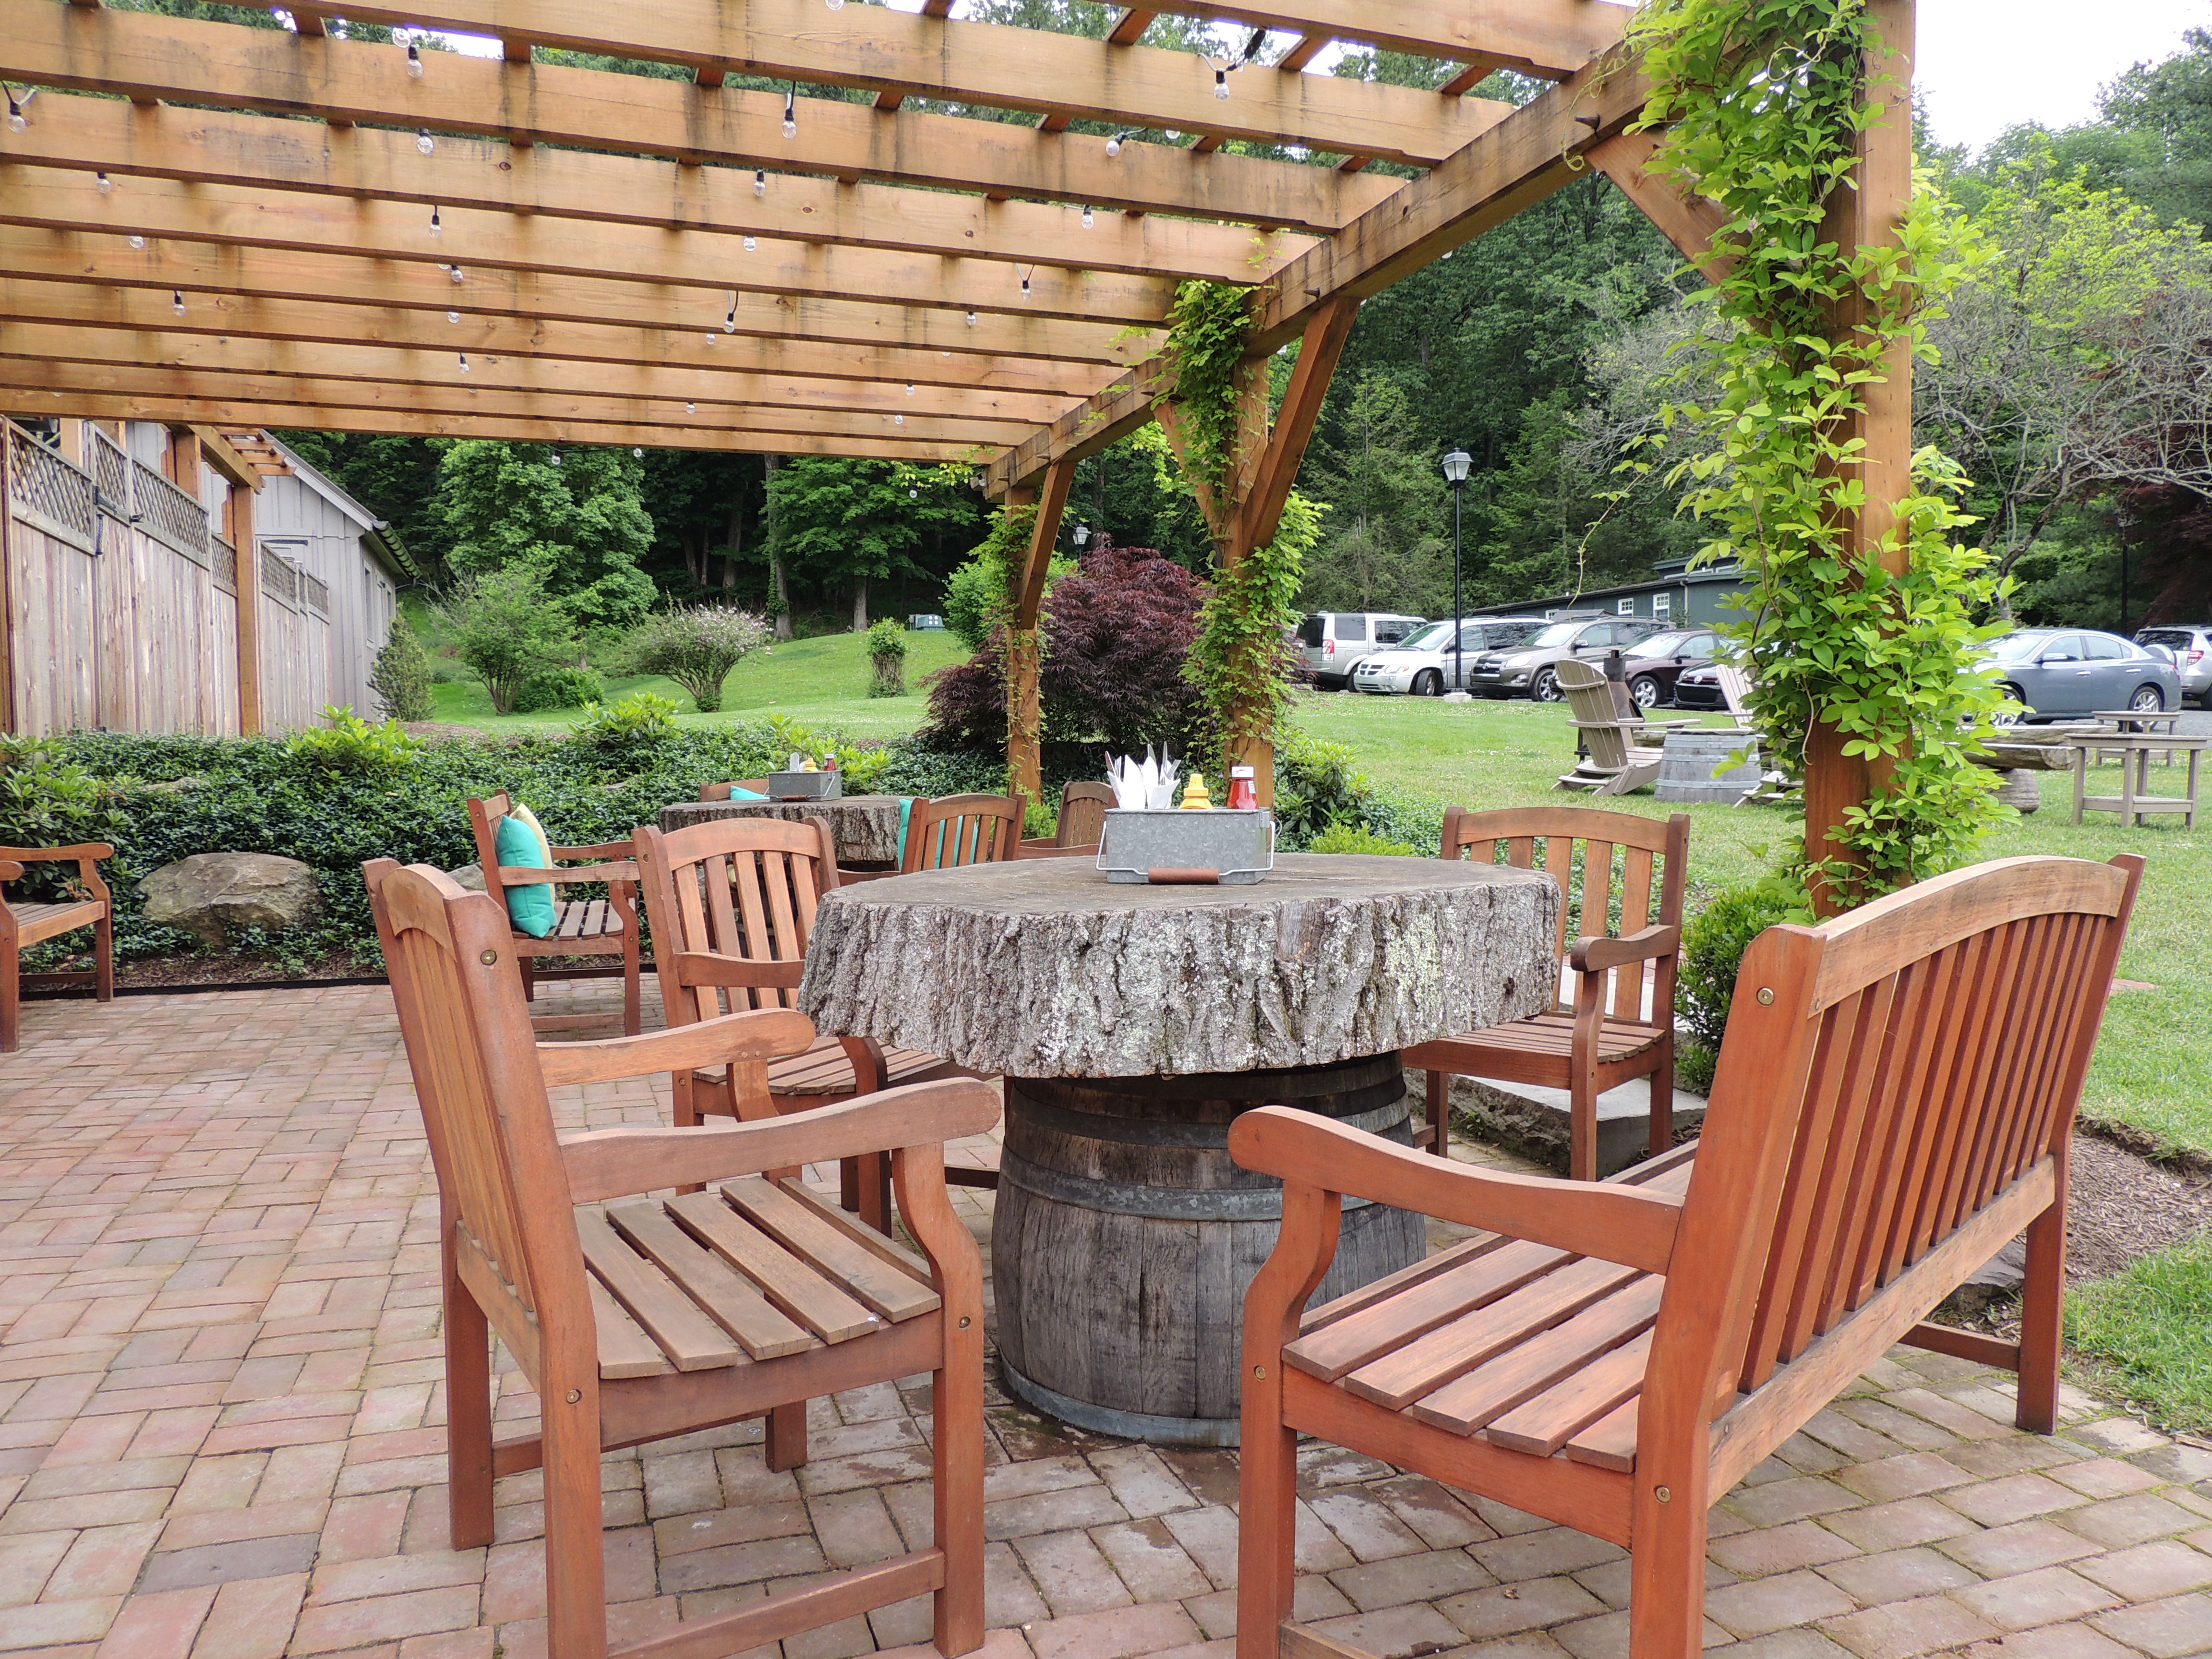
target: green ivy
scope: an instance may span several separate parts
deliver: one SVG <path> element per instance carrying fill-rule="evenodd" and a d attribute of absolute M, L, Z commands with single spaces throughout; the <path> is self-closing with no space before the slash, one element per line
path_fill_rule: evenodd
<path fill-rule="evenodd" d="M 1850 248 L 1821 238 L 1830 197 L 1856 186 L 1855 135 L 1882 112 L 1869 100 L 1863 65 L 1880 40 L 1863 0 L 1653 0 L 1631 28 L 1653 90 L 1639 124 L 1662 135 L 1655 170 L 1721 206 L 1727 221 L 1698 262 L 1711 285 L 1698 296 L 1717 319 L 1676 385 L 1711 388 L 1663 409 L 1665 421 L 1705 441 L 1672 475 L 1709 534 L 1699 561 L 1741 560 L 1747 584 L 1732 632 L 1755 672 L 1751 708 L 1768 753 L 1803 760 L 1816 725 L 1839 733 L 1845 754 L 1871 762 L 1876 787 L 1832 834 L 1844 855 L 1814 866 L 1802 842 L 1790 874 L 1848 907 L 1966 860 L 2005 809 L 1994 801 L 1995 775 L 1971 759 L 2001 700 L 1990 675 L 1972 671 L 1976 647 L 1993 631 L 1973 622 L 1999 591 L 1985 556 L 1959 544 L 1958 469 L 1937 451 L 1919 453 L 1893 536 L 1906 555 L 1901 576 L 1851 545 L 1849 525 L 1867 496 L 1859 443 L 1849 430 L 1893 348 L 1926 359 L 1925 323 L 1981 252 L 1932 183 L 1919 180 L 1895 246 Z M 1855 308 L 1865 319 L 1854 328 L 1837 319 Z"/>
<path fill-rule="evenodd" d="M 1173 405 L 1181 418 L 1183 447 L 1181 459 L 1187 475 L 1214 491 L 1224 490 L 1236 462 L 1241 397 L 1253 318 L 1252 289 L 1192 279 L 1179 285 L 1161 354 L 1172 378 L 1163 400 Z"/>
<path fill-rule="evenodd" d="M 1288 499 L 1276 538 L 1266 545 L 1250 549 L 1235 565 L 1214 571 L 1212 587 L 1200 610 L 1198 635 L 1184 663 L 1185 677 L 1199 688 L 1212 715 L 1222 747 L 1219 768 L 1255 741 L 1273 738 L 1291 702 L 1295 655 L 1289 637 L 1303 613 L 1297 601 L 1304 582 L 1305 556 L 1318 539 L 1322 506 L 1293 491 Z"/>

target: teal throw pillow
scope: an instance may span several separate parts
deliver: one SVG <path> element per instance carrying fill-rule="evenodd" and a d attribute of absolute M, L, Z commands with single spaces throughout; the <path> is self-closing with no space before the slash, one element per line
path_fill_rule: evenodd
<path fill-rule="evenodd" d="M 730 798 L 733 801 L 764 801 L 770 799 L 769 795 L 732 785 Z"/>
<path fill-rule="evenodd" d="M 507 887 L 503 891 L 512 923 L 520 931 L 533 938 L 544 938 L 552 933 L 557 921 L 552 886 L 549 884 Z M 505 867 L 551 868 L 551 862 L 544 841 L 526 821 L 512 815 L 501 818 L 497 831 L 496 849 L 500 864 Z"/>

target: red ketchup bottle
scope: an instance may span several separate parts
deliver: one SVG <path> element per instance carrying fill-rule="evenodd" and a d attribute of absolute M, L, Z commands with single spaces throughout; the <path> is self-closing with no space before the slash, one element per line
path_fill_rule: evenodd
<path fill-rule="evenodd" d="M 1231 787 L 1227 805 L 1231 810 L 1256 810 L 1258 804 L 1255 782 L 1255 770 L 1252 766 L 1237 766 L 1231 769 Z"/>

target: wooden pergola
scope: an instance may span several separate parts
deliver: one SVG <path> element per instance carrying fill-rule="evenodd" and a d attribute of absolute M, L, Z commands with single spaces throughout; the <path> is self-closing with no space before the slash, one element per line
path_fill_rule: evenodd
<path fill-rule="evenodd" d="M 953 0 L 927 0 L 920 15 L 813 0 L 666 0 L 635 9 L 570 0 L 422 0 L 413 5 L 293 3 L 296 33 L 105 9 L 97 0 L 0 0 L 0 77 L 25 105 L 26 130 L 0 131 L 0 395 L 22 413 L 975 463 L 990 499 L 1040 505 L 1013 624 L 1032 631 L 1075 464 L 1155 417 L 1161 332 L 1178 283 L 1194 277 L 1255 287 L 1254 361 L 1303 341 L 1287 398 L 1270 422 L 1264 374 L 1250 374 L 1231 511 L 1212 524 L 1224 564 L 1271 540 L 1358 303 L 1598 167 L 1686 252 L 1701 247 L 1715 214 L 1645 175 L 1650 139 L 1627 134 L 1647 86 L 1620 43 L 1629 8 L 1598 0 L 1158 0 L 1095 40 L 949 18 Z M 1911 0 L 1880 0 L 1898 117 L 1869 131 L 1863 185 L 1838 207 L 1856 241 L 1888 240 L 1910 186 Z M 1437 93 L 1304 72 L 1334 41 L 1416 53 L 1459 66 Z M 1894 499 L 1910 458 L 1908 365 L 1869 413 L 1871 499 Z M 349 40 L 327 32 L 325 16 L 498 38 L 501 59 Z M 1212 59 L 1140 44 L 1157 13 L 1210 20 L 1247 40 Z M 654 78 L 536 62 L 541 46 L 688 68 L 690 78 Z M 1522 108 L 1468 95 L 1499 67 L 1557 83 Z M 1015 786 L 1036 793 L 1035 720 L 1009 722 Z M 1304 161 L 1234 153 L 1232 139 L 1294 149 Z M 1267 32 L 1296 39 L 1276 63 L 1254 56 Z M 991 119 L 915 107 L 910 100 L 1021 118 Z M 799 97 L 799 88 L 859 90 L 872 99 Z M 1378 159 L 1420 169 L 1410 180 L 1367 170 Z M 784 90 L 740 89 L 730 76 L 775 77 Z"/>

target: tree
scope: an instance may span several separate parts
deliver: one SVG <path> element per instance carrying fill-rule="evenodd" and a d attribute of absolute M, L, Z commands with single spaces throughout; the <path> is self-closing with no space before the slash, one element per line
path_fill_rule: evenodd
<path fill-rule="evenodd" d="M 1449 521 L 1446 485 L 1400 378 L 1371 369 L 1358 378 L 1334 430 L 1317 444 L 1306 465 L 1312 493 L 1333 505 L 1329 529 L 1308 565 L 1303 602 L 1316 609 L 1407 611 L 1422 615 L 1444 614 L 1451 602 L 1449 547 L 1441 532 Z"/>
<path fill-rule="evenodd" d="M 532 563 L 519 562 L 468 576 L 439 606 L 440 617 L 462 661 L 483 681 L 496 713 L 511 713 L 517 696 L 533 677 L 574 658 L 580 648 L 568 613 L 547 592 L 540 570 Z"/>
<path fill-rule="evenodd" d="M 2143 141 L 2119 182 L 2130 195 L 2148 204 L 2166 225 L 2186 222 L 2203 231 L 2212 223 L 2212 30 L 2194 27 L 2185 35 L 2185 50 L 2158 64 L 2136 64 L 2102 92 L 2100 108 L 2106 125 L 2118 133 Z"/>
<path fill-rule="evenodd" d="M 368 681 L 387 718 L 410 722 L 429 720 L 434 713 L 431 686 L 431 669 L 428 654 L 403 611 L 395 611 L 391 621 L 386 642 L 375 657 Z"/>
<path fill-rule="evenodd" d="M 538 573 L 547 592 L 586 626 L 627 627 L 644 616 L 657 598 L 653 583 L 638 564 L 652 543 L 653 522 L 640 499 L 642 465 L 627 451 L 610 447 L 565 447 L 484 440 L 452 441 L 441 456 L 434 510 L 453 537 L 448 559 L 462 572 L 480 573 L 525 566 Z"/>
<path fill-rule="evenodd" d="M 678 606 L 649 616 L 626 641 L 626 655 L 636 672 L 664 675 L 677 681 L 690 695 L 699 713 L 719 711 L 726 678 L 744 655 L 768 644 L 771 630 L 764 619 L 752 612 L 722 605 Z"/>
<path fill-rule="evenodd" d="M 812 456 L 785 459 L 769 477 L 769 556 L 782 561 L 790 577 L 850 595 L 853 631 L 866 631 L 870 585 L 893 578 L 936 580 L 951 562 L 942 557 L 948 539 L 957 543 L 977 526 L 980 512 L 966 468 Z M 921 562 L 927 553 L 939 568 L 934 574 Z"/>

